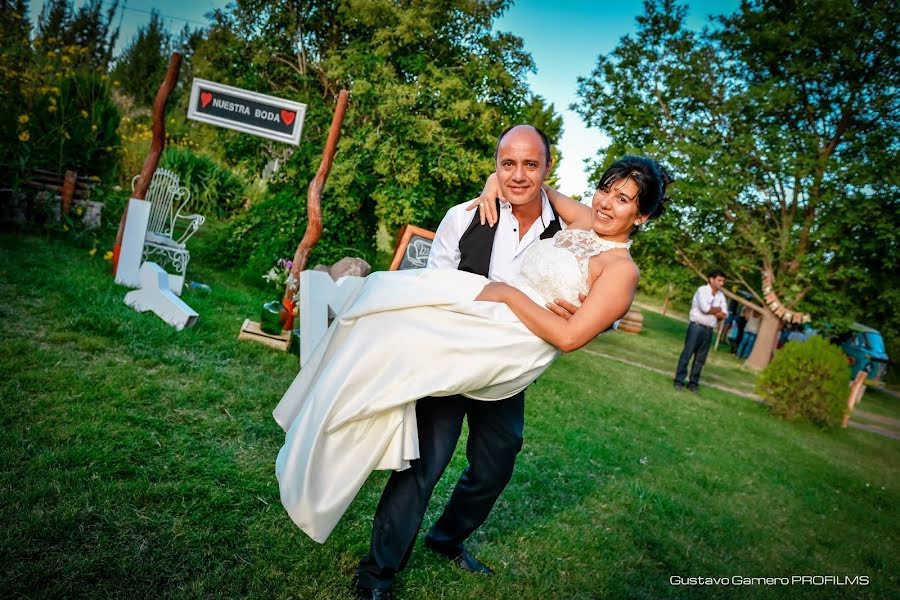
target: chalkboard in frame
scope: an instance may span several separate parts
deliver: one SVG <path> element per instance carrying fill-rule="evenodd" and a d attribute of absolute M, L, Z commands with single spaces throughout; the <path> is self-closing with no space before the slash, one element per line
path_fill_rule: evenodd
<path fill-rule="evenodd" d="M 425 268 L 435 233 L 431 231 L 411 225 L 405 225 L 401 231 L 393 259 L 389 270 L 399 270 Z"/>

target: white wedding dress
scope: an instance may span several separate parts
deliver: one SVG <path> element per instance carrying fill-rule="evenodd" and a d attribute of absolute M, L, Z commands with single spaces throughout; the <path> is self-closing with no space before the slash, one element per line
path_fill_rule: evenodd
<path fill-rule="evenodd" d="M 272 414 L 287 436 L 275 462 L 282 502 L 294 522 L 315 541 L 325 541 L 373 469 L 405 469 L 419 454 L 414 401 L 424 397 L 460 394 L 486 401 L 507 398 L 528 386 L 554 361 L 560 351 L 532 334 L 503 303 L 473 301 L 489 280 L 464 271 L 426 269 L 377 273 L 368 276 L 355 300 L 337 317 Z M 519 277 L 509 282 L 542 306 L 558 297 L 579 305 L 578 293 L 587 293 L 588 258 L 607 249 L 628 247 L 629 243 L 607 242 L 591 231 L 567 229 L 528 248 Z"/>

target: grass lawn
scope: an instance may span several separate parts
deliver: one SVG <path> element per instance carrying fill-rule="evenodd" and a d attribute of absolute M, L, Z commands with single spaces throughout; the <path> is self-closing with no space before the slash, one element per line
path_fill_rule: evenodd
<path fill-rule="evenodd" d="M 688 324 L 647 310 L 642 310 L 643 318 L 643 327 L 639 336 L 625 332 L 617 332 L 604 335 L 596 339 L 588 348 L 607 354 L 611 354 L 628 361 L 668 372 L 673 377 L 683 345 Z M 743 361 L 729 353 L 729 346 L 723 339 L 716 350 L 711 349 L 701 376 L 701 386 L 704 381 L 717 383 L 745 392 L 754 392 L 756 373 L 743 367 Z"/>
<path fill-rule="evenodd" d="M 857 408 L 867 412 L 891 418 L 900 421 L 900 398 L 874 386 L 868 386 L 865 391 L 862 400 Z"/>
<path fill-rule="evenodd" d="M 178 333 L 150 313 L 138 314 L 121 303 L 125 290 L 113 284 L 107 262 L 61 240 L 1 234 L 0 305 L 5 326 L 0 334 L 0 520 L 0 568 L 3 596 L 38 598 L 81 597 L 153 598 L 162 597 L 343 599 L 356 562 L 367 548 L 371 518 L 387 473 L 374 473 L 326 545 L 315 544 L 296 529 L 280 506 L 273 461 L 284 437 L 270 413 L 296 372 L 297 357 L 236 339 L 241 320 L 255 315 L 263 293 L 205 265 L 201 252 L 192 258 L 189 276 L 213 286 L 211 295 L 186 290 L 184 299 L 202 315 L 196 326 Z M 807 425 L 779 422 L 755 402 L 707 387 L 697 396 L 672 391 L 671 378 L 581 351 L 561 358 L 529 391 L 525 445 L 513 479 L 485 526 L 474 535 L 469 548 L 498 572 L 491 580 L 465 574 L 428 552 L 419 542 L 396 588 L 400 599 L 777 598 L 898 598 L 899 443 L 858 429 L 821 432 Z M 684 325 L 645 311 L 645 332 L 638 336 L 607 334 L 591 344 L 593 349 L 673 371 Z M 868 576 L 868 586 L 672 586 L 669 577 L 789 577 L 793 575 Z M 752 386 L 753 375 L 724 353 L 715 353 L 703 375 L 736 386 Z M 425 524 L 431 524 L 465 461 L 459 451 L 437 491 Z"/>

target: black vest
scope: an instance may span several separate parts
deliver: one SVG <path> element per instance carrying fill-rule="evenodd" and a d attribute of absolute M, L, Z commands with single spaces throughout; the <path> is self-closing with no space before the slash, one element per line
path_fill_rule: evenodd
<path fill-rule="evenodd" d="M 490 227 L 486 222 L 483 226 L 480 222 L 479 210 L 475 210 L 473 218 L 468 227 L 459 240 L 460 258 L 458 269 L 487 277 L 489 269 L 493 247 L 493 242 L 498 226 Z M 553 218 L 540 236 L 540 239 L 550 238 L 561 229 L 558 216 L 551 204 L 551 210 L 553 214 Z M 500 203 L 499 198 L 496 202 L 498 217 L 500 213 Z"/>

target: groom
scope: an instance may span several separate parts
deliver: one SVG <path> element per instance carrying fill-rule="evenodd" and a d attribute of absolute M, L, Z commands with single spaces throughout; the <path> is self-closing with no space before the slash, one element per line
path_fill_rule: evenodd
<path fill-rule="evenodd" d="M 370 550 L 357 567 L 353 588 L 358 598 L 391 599 L 394 575 L 406 566 L 434 488 L 454 454 L 464 419 L 468 418 L 469 430 L 466 453 L 469 464 L 461 475 L 443 512 L 425 536 L 425 545 L 467 571 L 491 576 L 493 571 L 468 552 L 463 542 L 482 524 L 512 475 L 515 459 L 522 446 L 524 422 L 524 390 L 511 397 L 495 402 L 474 401 L 463 396 L 431 397 L 418 400 L 416 407 L 420 455 L 407 470 L 392 472 L 375 513 Z M 540 239 L 554 236 L 561 225 L 541 187 L 551 168 L 550 144 L 545 134 L 530 125 L 517 125 L 501 133 L 496 150 L 496 172 L 505 201 L 499 203 L 497 226 L 481 225 L 479 214 L 466 211 L 469 201 L 451 208 L 438 227 L 426 267 L 464 270 L 498 280 L 509 281 L 519 272 L 525 250 Z M 572 304 L 553 305 L 553 311 L 566 317 L 576 309 Z"/>

